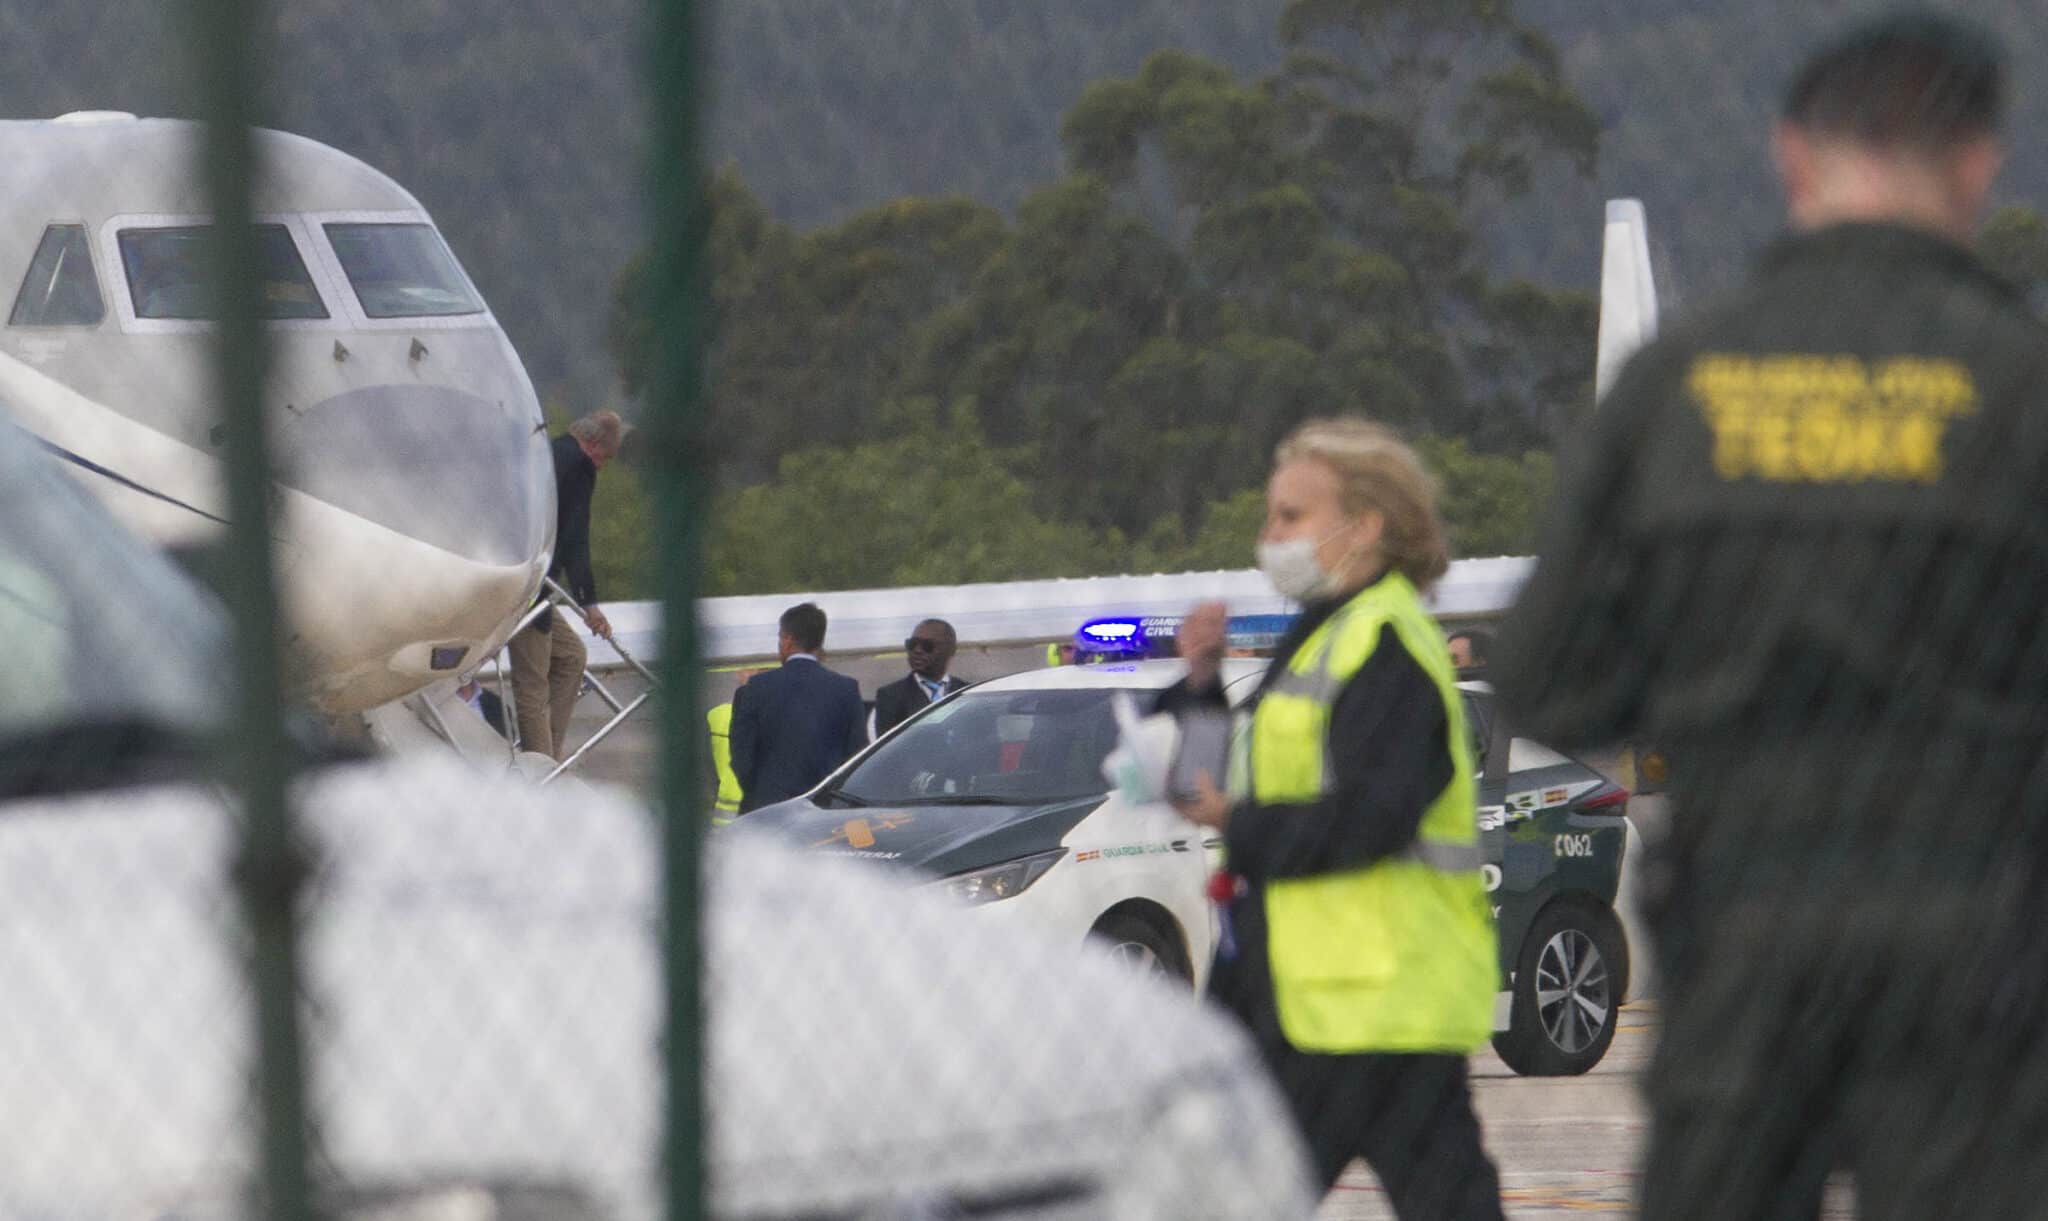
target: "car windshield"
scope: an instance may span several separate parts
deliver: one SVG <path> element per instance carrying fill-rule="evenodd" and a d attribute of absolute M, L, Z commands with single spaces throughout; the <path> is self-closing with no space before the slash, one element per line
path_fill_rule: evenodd
<path fill-rule="evenodd" d="M 49 764 L 46 752 L 57 744 L 104 740 L 107 727 L 152 728 L 180 735 L 201 735 L 217 724 L 224 708 L 225 630 L 217 609 L 167 558 L 124 533 L 25 433 L 0 422 L 0 638 L 9 641 L 10 661 L 0 668 L 0 789 L 18 791 L 28 764 Z"/>
<path fill-rule="evenodd" d="M 484 306 L 469 287 L 444 243 L 430 225 L 417 223 L 337 223 L 325 225 L 326 234 L 367 318 L 446 316 L 480 313 Z"/>
<path fill-rule="evenodd" d="M 1103 795 L 1109 789 L 1101 771 L 1103 761 L 1118 739 L 1110 688 L 1070 690 L 965 691 L 899 729 L 827 791 L 863 804 L 892 805 L 982 800 L 1021 805 L 1036 805 Z M 1142 701 L 1148 693 L 1130 693 Z"/>

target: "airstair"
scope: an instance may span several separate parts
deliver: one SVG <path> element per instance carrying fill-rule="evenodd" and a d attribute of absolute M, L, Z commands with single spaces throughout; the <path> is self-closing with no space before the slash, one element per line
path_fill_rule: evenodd
<path fill-rule="evenodd" d="M 647 689 L 629 700 L 621 700 L 587 660 L 579 689 L 594 694 L 608 710 L 608 718 L 561 762 L 525 748 L 519 737 L 517 696 L 511 681 L 509 651 L 503 644 L 489 662 L 494 670 L 490 684 L 502 704 L 505 725 L 502 735 L 466 706 L 453 710 L 447 705 L 463 703 L 452 680 L 436 685 L 369 715 L 373 735 L 390 748 L 405 749 L 426 745 L 429 738 L 467 758 L 478 760 L 505 755 L 512 770 L 533 776 L 539 784 L 549 784 L 570 772 L 650 701 L 658 684 L 656 676 L 612 635 L 599 637 L 624 666 L 644 679 Z M 583 616 L 584 608 L 551 577 L 543 586 L 549 596 L 528 609 L 508 636 L 508 641 L 553 609 Z"/>

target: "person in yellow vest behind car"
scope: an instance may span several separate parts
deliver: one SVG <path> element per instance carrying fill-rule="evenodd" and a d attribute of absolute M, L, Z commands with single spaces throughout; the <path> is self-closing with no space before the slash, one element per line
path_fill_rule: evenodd
<path fill-rule="evenodd" d="M 1303 604 L 1298 620 L 1278 644 L 1227 769 L 1227 788 L 1204 773 L 1179 805 L 1185 817 L 1224 832 L 1229 873 L 1218 879 L 1224 926 L 1213 983 L 1217 998 L 1244 1020 L 1291 1105 L 1326 1191 L 1355 1156 L 1371 1164 L 1401 1221 L 1501 1219 L 1498 1180 L 1470 1101 L 1466 1056 L 1489 1040 L 1498 975 L 1496 938 L 1482 880 L 1469 740 L 1448 649 L 1420 596 L 1448 567 L 1432 482 L 1411 450 L 1390 431 L 1357 418 L 1306 423 L 1277 448 L 1258 563 L 1280 593 Z M 1189 676 L 1161 696 L 1160 709 L 1177 714 L 1220 711 L 1226 609 L 1212 602 L 1192 612 L 1178 633 Z"/>
<path fill-rule="evenodd" d="M 728 825 L 737 817 L 743 792 L 732 767 L 730 740 L 730 730 L 733 707 L 728 701 L 710 709 L 707 715 L 712 757 L 717 779 L 717 789 L 711 822 L 714 827 Z"/>
<path fill-rule="evenodd" d="M 729 825 L 738 815 L 744 793 L 733 767 L 730 740 L 730 730 L 733 710 L 731 700 L 711 708 L 707 714 L 711 753 L 718 785 L 711 822 L 714 827 Z M 757 671 L 744 669 L 737 674 L 737 682 L 742 685 Z"/>

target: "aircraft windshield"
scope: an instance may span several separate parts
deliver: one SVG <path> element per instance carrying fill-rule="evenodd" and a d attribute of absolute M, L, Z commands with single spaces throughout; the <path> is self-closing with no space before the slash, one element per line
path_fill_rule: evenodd
<path fill-rule="evenodd" d="M 103 306 L 89 251 L 89 245 L 83 225 L 52 225 L 45 230 L 10 314 L 9 326 L 78 326 L 99 324 L 103 315 Z"/>
<path fill-rule="evenodd" d="M 1104 794 L 1108 788 L 1100 767 L 1118 739 L 1110 689 L 963 692 L 901 728 L 842 779 L 835 790 L 870 806 L 944 801 L 950 798 L 994 799 L 1020 805 L 1036 805 Z"/>
<path fill-rule="evenodd" d="M 448 249 L 431 226 L 424 224 L 388 224 L 337 223 L 325 225 L 326 234 L 367 317 L 386 318 L 464 315 L 482 312 L 484 306 L 468 286 Z"/>
<path fill-rule="evenodd" d="M 118 239 L 136 318 L 171 320 L 213 320 L 216 316 L 208 250 L 210 225 L 120 230 Z M 261 280 L 261 316 L 274 320 L 328 318 L 328 313 L 287 229 L 282 224 L 255 225 Z"/>

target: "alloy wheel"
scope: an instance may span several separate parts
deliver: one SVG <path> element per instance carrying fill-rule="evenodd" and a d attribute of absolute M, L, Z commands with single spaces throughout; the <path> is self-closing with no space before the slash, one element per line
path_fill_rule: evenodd
<path fill-rule="evenodd" d="M 1124 940 L 1116 942 L 1109 947 L 1110 954 L 1115 961 L 1135 975 L 1146 977 L 1164 977 L 1170 974 L 1166 964 L 1152 948 L 1140 942 Z"/>
<path fill-rule="evenodd" d="M 1561 1050 L 1575 1054 L 1589 1046 L 1600 1034 L 1609 1019 L 1612 1005 L 1607 965 L 1592 938 L 1579 929 L 1566 928 L 1546 941 L 1538 960 L 1536 987 L 1537 1008 L 1547 1037 Z"/>

